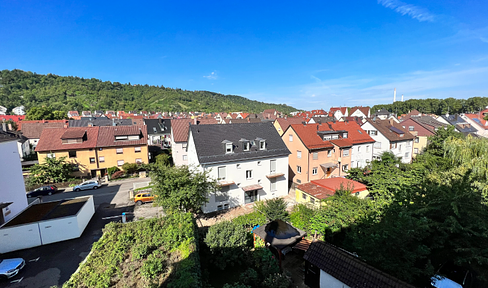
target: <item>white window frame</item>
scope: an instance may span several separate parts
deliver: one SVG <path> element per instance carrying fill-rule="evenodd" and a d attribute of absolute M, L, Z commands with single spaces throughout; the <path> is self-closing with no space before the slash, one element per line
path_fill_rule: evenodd
<path fill-rule="evenodd" d="M 117 166 L 119 167 L 123 165 L 125 163 L 124 160 L 117 160 Z"/>
<path fill-rule="evenodd" d="M 297 158 L 300 159 L 301 159 L 301 155 L 302 157 L 301 153 L 302 155 L 301 151 L 297 150 Z"/>
<path fill-rule="evenodd" d="M 249 151 L 250 149 L 250 143 L 248 142 L 244 142 L 243 145 L 243 151 Z"/>
<path fill-rule="evenodd" d="M 313 154 L 313 160 L 318 160 L 318 152 L 313 152 L 312 156 Z"/>
<path fill-rule="evenodd" d="M 301 166 L 297 165 L 297 173 L 300 174 L 301 174 Z"/>
<path fill-rule="evenodd" d="M 318 167 L 313 167 L 312 171 L 312 175 L 317 175 L 318 173 Z"/>
<path fill-rule="evenodd" d="M 260 140 L 259 146 L 260 144 L 259 149 L 261 150 L 265 150 L 266 148 L 266 144 L 265 140 Z"/>
<path fill-rule="evenodd" d="M 217 176 L 219 180 L 225 180 L 226 178 L 226 166 L 221 166 L 217 168 Z M 222 171 L 223 173 L 220 172 Z"/>
<path fill-rule="evenodd" d="M 187 155 L 182 155 L 182 159 L 183 161 L 187 161 L 188 157 Z"/>
<path fill-rule="evenodd" d="M 136 147 L 134 148 L 135 150 L 134 149 L 135 153 L 140 153 L 141 151 L 141 147 Z"/>
<path fill-rule="evenodd" d="M 347 172 L 349 169 L 348 168 L 348 164 L 344 164 L 343 166 L 342 164 L 342 170 L 343 172 Z"/>
<path fill-rule="evenodd" d="M 135 163 L 140 164 L 142 164 L 143 163 L 142 158 L 136 158 L 135 161 Z"/>
<path fill-rule="evenodd" d="M 418 148 L 414 148 L 414 154 L 418 154 Z"/>
<path fill-rule="evenodd" d="M 123 154 L 123 148 L 116 148 L 116 154 Z"/>
<path fill-rule="evenodd" d="M 291 134 L 289 134 L 289 142 L 293 142 L 293 135 Z"/>
<path fill-rule="evenodd" d="M 56 158 L 55 153 L 47 153 L 46 158 Z"/>
<path fill-rule="evenodd" d="M 349 149 L 344 149 L 343 151 L 343 155 L 344 157 L 348 157 L 349 155 Z"/>
<path fill-rule="evenodd" d="M 246 180 L 250 180 L 253 179 L 253 170 L 246 170 Z"/>
<path fill-rule="evenodd" d="M 233 153 L 233 144 L 231 143 L 226 143 L 226 154 L 231 153 Z"/>
<path fill-rule="evenodd" d="M 103 156 L 99 156 L 99 161 L 100 163 L 104 163 L 105 161 L 105 157 Z"/>

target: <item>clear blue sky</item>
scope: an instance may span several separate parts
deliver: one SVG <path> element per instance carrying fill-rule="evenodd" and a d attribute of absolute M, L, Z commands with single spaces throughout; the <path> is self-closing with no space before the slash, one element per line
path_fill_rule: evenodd
<path fill-rule="evenodd" d="M 405 95 L 405 99 L 488 96 L 488 2 L 484 0 L 427 0 L 295 1 L 157 1 L 150 3 L 143 1 L 36 1 L 0 1 L 0 69 L 19 69 L 45 74 L 69 75 L 135 84 L 150 84 L 190 90 L 206 90 L 243 96 L 256 100 L 277 103 L 285 103 L 301 109 L 312 109 L 343 105 L 371 105 L 392 102 L 393 88 L 397 87 L 397 96 Z"/>

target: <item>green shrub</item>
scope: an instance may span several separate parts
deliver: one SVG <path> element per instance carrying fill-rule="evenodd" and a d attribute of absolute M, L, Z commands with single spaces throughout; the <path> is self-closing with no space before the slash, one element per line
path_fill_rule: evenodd
<path fill-rule="evenodd" d="M 269 221 L 280 220 L 286 221 L 289 219 L 289 215 L 287 211 L 286 212 L 287 205 L 286 201 L 282 198 L 271 199 L 262 201 L 258 201 L 254 203 L 254 210 L 263 214 Z"/>
<path fill-rule="evenodd" d="M 313 209 L 305 204 L 298 204 L 293 207 L 290 217 L 291 224 L 295 227 L 303 230 L 310 233 L 311 231 L 311 227 L 310 222 L 312 218 L 314 215 L 314 209 Z"/>
<path fill-rule="evenodd" d="M 107 173 L 110 177 L 111 176 L 116 172 L 121 170 L 118 167 L 114 166 L 107 169 Z"/>
<path fill-rule="evenodd" d="M 283 274 L 277 273 L 269 275 L 263 282 L 262 285 L 263 288 L 288 288 L 292 285 L 291 284 L 290 280 Z"/>
<path fill-rule="evenodd" d="M 266 278 L 268 275 L 278 273 L 280 272 L 280 269 L 278 263 L 273 254 L 269 249 L 263 248 L 256 248 L 252 255 L 253 261 L 252 265 L 257 268 L 261 275 L 262 279 Z"/>
<path fill-rule="evenodd" d="M 136 172 L 139 168 L 139 165 L 135 163 L 127 163 L 129 162 L 122 164 L 122 170 L 124 171 L 128 174 L 132 174 Z"/>
<path fill-rule="evenodd" d="M 151 253 L 152 250 L 151 247 L 145 244 L 140 244 L 136 246 L 133 249 L 132 255 L 133 259 L 142 259 L 144 258 Z"/>
<path fill-rule="evenodd" d="M 156 251 L 149 255 L 147 259 L 141 268 L 141 274 L 144 278 L 149 279 L 153 279 L 160 275 L 164 270 L 166 266 L 164 253 L 162 251 L 156 250 Z"/>
<path fill-rule="evenodd" d="M 238 225 L 240 225 L 247 228 L 251 228 L 257 225 L 263 225 L 267 223 L 267 221 L 265 215 L 261 213 L 256 211 L 251 213 L 239 216 L 233 219 L 232 218 L 232 222 Z"/>
<path fill-rule="evenodd" d="M 250 285 L 255 285 L 258 281 L 258 274 L 254 269 L 250 268 L 247 269 L 247 270 L 240 274 L 239 279 L 243 284 Z"/>

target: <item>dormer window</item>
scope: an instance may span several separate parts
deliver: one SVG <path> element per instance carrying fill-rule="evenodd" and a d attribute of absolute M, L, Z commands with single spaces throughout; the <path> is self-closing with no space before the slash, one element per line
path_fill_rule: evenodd
<path fill-rule="evenodd" d="M 248 142 L 244 142 L 243 145 L 243 151 L 249 151 L 250 149 L 250 143 Z"/>
<path fill-rule="evenodd" d="M 223 140 L 225 141 L 222 141 L 223 146 L 224 144 L 224 149 L 226 154 L 231 153 L 233 153 L 233 144 L 232 142 L 228 140 Z"/>
<path fill-rule="evenodd" d="M 265 140 L 261 140 L 259 143 L 260 150 L 265 150 L 266 146 L 266 144 Z"/>
<path fill-rule="evenodd" d="M 348 133 L 346 132 L 347 133 L 343 133 L 343 137 L 344 139 L 348 138 Z"/>

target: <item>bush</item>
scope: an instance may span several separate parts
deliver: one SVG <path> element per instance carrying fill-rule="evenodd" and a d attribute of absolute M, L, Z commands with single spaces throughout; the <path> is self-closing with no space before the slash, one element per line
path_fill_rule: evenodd
<path fill-rule="evenodd" d="M 247 285 L 255 285 L 258 281 L 258 274 L 254 269 L 250 268 L 247 269 L 247 270 L 242 273 L 241 274 L 239 277 L 240 282 Z"/>
<path fill-rule="evenodd" d="M 261 213 L 256 211 L 251 213 L 239 216 L 233 219 L 232 218 L 232 222 L 238 225 L 240 225 L 247 228 L 252 228 L 256 226 L 257 225 L 263 225 L 267 223 L 266 217 Z"/>
<path fill-rule="evenodd" d="M 276 273 L 277 274 L 272 274 L 267 277 L 264 281 L 262 285 L 263 288 L 286 288 L 290 287 L 291 282 L 290 281 L 286 276 L 282 274 Z"/>
<path fill-rule="evenodd" d="M 254 210 L 264 214 L 266 218 L 270 221 L 279 220 L 287 221 L 289 219 L 289 215 L 287 211 L 286 212 L 287 205 L 286 201 L 282 198 L 274 198 L 276 199 L 271 199 L 263 201 L 259 201 L 255 202 L 254 206 Z"/>
<path fill-rule="evenodd" d="M 148 279 L 152 279 L 154 278 L 163 272 L 166 265 L 165 260 L 165 256 L 163 252 L 157 249 L 154 253 L 150 254 L 147 260 L 146 260 L 141 268 L 141 274 L 144 278 Z"/>
<path fill-rule="evenodd" d="M 111 178 L 112 180 L 120 178 L 124 176 L 125 176 L 125 172 L 123 171 L 116 171 L 116 172 L 112 174 Z"/>
<path fill-rule="evenodd" d="M 293 207 L 290 217 L 290 222 L 291 220 L 292 225 L 307 232 L 312 232 L 310 222 L 311 220 L 314 215 L 314 210 L 305 204 L 298 204 Z"/>
<path fill-rule="evenodd" d="M 107 169 L 107 173 L 110 177 L 111 176 L 116 172 L 121 170 L 118 167 L 114 166 Z"/>
<path fill-rule="evenodd" d="M 148 245 L 144 244 L 140 244 L 136 246 L 133 249 L 132 255 L 133 259 L 142 259 L 146 257 L 146 256 L 150 254 L 152 249 Z"/>
<path fill-rule="evenodd" d="M 128 174 L 132 174 L 136 172 L 139 168 L 139 165 L 135 163 L 124 163 L 122 166 L 123 171 L 124 171 Z"/>
<path fill-rule="evenodd" d="M 252 255 L 252 261 L 253 261 L 252 265 L 257 268 L 261 275 L 262 279 L 268 277 L 268 275 L 278 273 L 280 272 L 280 268 L 276 259 L 272 252 L 266 248 L 256 248 Z"/>

